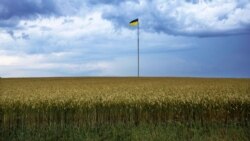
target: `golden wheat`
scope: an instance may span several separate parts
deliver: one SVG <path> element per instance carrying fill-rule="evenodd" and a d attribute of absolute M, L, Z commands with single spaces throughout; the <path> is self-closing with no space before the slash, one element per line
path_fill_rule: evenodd
<path fill-rule="evenodd" d="M 177 121 L 190 123 L 197 122 L 203 124 L 207 122 L 222 122 L 226 124 L 230 122 L 235 122 L 241 124 L 248 125 L 250 118 L 250 79 L 209 79 L 187 78 L 38 78 L 29 79 L 1 79 L 0 88 L 1 88 L 0 103 L 0 125 L 6 128 L 10 128 L 14 126 L 41 125 L 48 125 L 55 122 L 63 125 L 69 123 L 79 125 L 112 124 L 118 122 L 138 124 L 141 122 L 157 123 L 166 123 L 170 121 Z"/>

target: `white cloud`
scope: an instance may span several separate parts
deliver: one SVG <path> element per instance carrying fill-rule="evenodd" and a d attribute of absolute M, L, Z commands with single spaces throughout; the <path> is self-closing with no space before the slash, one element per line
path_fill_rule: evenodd
<path fill-rule="evenodd" d="M 108 21 L 103 19 L 102 20 L 101 13 L 95 12 L 94 13 L 90 13 L 89 15 L 82 18 L 77 16 L 65 17 L 60 17 L 42 18 L 42 17 L 35 20 L 21 20 L 19 26 L 25 28 L 26 33 L 33 34 L 37 36 L 42 36 L 50 34 L 52 34 L 57 37 L 68 38 L 73 38 L 84 35 L 89 36 L 87 35 L 100 34 L 105 34 L 113 32 L 112 24 Z M 69 23 L 65 22 L 65 20 L 67 20 L 71 22 Z M 34 26 L 33 28 L 28 28 L 26 27 L 31 27 Z"/>
<path fill-rule="evenodd" d="M 73 56 L 71 55 L 73 54 L 63 53 L 56 53 L 40 55 L 34 54 L 36 55 L 24 54 L 13 54 L 6 52 L 1 51 L 0 54 L 0 75 L 3 77 L 21 77 L 38 76 L 36 75 L 43 76 L 61 76 L 68 75 L 70 76 L 85 73 L 90 73 L 90 74 L 87 75 L 91 75 L 91 71 L 92 72 L 100 73 L 104 71 L 109 68 L 109 62 L 105 61 L 92 60 L 87 62 L 86 61 L 80 62 L 69 62 L 60 60 L 59 58 L 65 58 Z M 29 73 L 32 72 L 34 73 Z M 56 74 L 54 73 L 57 72 Z"/>

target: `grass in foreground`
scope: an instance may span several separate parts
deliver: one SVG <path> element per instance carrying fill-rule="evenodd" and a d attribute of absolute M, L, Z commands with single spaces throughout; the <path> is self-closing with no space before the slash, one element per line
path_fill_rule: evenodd
<path fill-rule="evenodd" d="M 94 127 L 82 127 L 68 126 L 62 127 L 57 125 L 57 124 L 42 128 L 43 127 L 35 128 L 16 129 L 9 131 L 5 131 L 2 133 L 3 135 L 0 140 L 17 141 L 26 141 L 30 140 L 35 141 L 77 141 L 90 140 L 97 141 L 95 140 L 116 141 L 131 141 L 129 140 L 138 141 L 161 141 L 165 140 L 174 141 L 179 140 L 208 141 L 222 140 L 231 141 L 248 141 L 250 138 L 249 132 L 250 128 L 246 127 L 240 127 L 233 125 L 223 126 L 225 125 L 210 125 L 206 126 L 196 125 L 189 126 L 182 124 L 172 124 L 164 125 L 142 124 L 138 126 L 121 124 L 118 124 L 110 126 L 105 125 L 101 125 Z"/>

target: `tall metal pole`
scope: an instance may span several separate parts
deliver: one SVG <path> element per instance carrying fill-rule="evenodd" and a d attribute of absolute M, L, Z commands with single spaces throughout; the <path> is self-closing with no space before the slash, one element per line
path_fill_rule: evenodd
<path fill-rule="evenodd" d="M 138 38 L 138 44 L 137 42 L 138 46 L 138 77 L 140 77 L 140 69 L 139 71 L 140 67 L 140 62 L 139 49 L 139 24 L 140 22 L 138 18 L 138 27 L 137 25 L 138 29 L 137 27 L 138 31 L 137 30 Z"/>

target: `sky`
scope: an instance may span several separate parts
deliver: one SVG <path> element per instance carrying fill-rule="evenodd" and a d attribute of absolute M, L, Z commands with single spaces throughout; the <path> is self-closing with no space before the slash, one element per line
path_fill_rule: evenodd
<path fill-rule="evenodd" d="M 125 0 L 67 0 L 0 0 L 0 77 L 30 77 L 73 76 L 137 76 L 137 28 L 129 26 L 129 21 L 139 18 L 140 28 L 140 72 L 141 76 L 195 77 L 217 77 L 250 78 L 250 0 Z"/>

